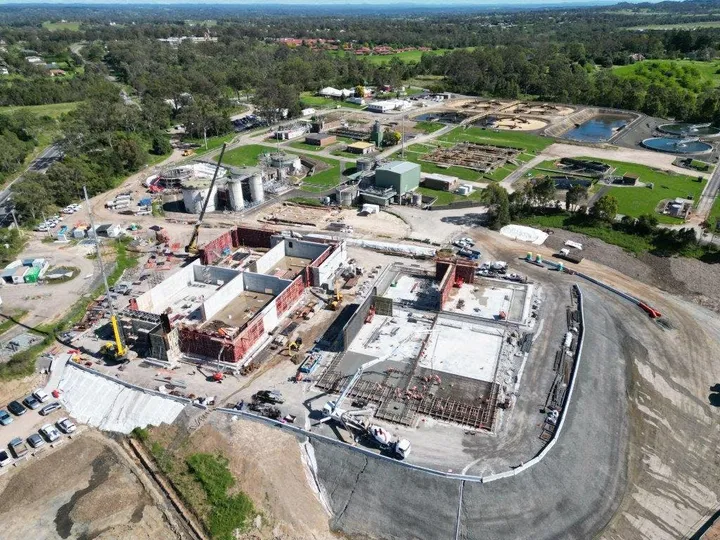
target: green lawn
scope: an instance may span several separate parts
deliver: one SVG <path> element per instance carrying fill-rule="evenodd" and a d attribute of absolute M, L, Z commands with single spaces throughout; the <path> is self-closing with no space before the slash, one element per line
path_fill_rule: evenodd
<path fill-rule="evenodd" d="M 55 118 L 76 109 L 80 102 L 69 102 L 65 103 L 61 103 L 45 105 L 29 106 L 6 106 L 0 107 L 0 114 L 6 113 L 10 113 L 21 110 L 31 112 L 39 116 L 47 116 Z"/>
<path fill-rule="evenodd" d="M 320 172 L 303 180 L 302 190 L 312 192 L 320 192 L 325 191 L 339 184 L 340 182 L 340 162 L 322 157 L 314 156 L 312 159 L 322 161 L 330 165 L 330 168 Z"/>
<path fill-rule="evenodd" d="M 526 133 L 485 129 L 477 127 L 469 127 L 465 129 L 462 127 L 458 127 L 439 138 L 440 140 L 451 142 L 473 142 L 498 146 L 521 148 L 529 152 L 538 152 L 543 150 L 554 141 L 550 138 Z"/>
<path fill-rule="evenodd" d="M 322 147 L 315 145 L 308 144 L 300 141 L 292 142 L 287 145 L 290 147 L 305 151 L 318 152 L 328 147 Z"/>
<path fill-rule="evenodd" d="M 81 22 L 77 21 L 54 22 L 46 21 L 42 23 L 43 28 L 52 31 L 64 30 L 73 31 L 79 31 Z"/>
<path fill-rule="evenodd" d="M 483 191 L 480 189 L 476 189 L 468 196 L 463 196 L 450 192 L 423 187 L 419 187 L 416 191 L 426 196 L 433 197 L 437 197 L 437 201 L 433 204 L 440 206 L 444 206 L 453 202 L 468 200 L 479 201 L 482 197 Z"/>
<path fill-rule="evenodd" d="M 269 147 L 258 145 L 248 145 L 232 149 L 226 152 L 223 159 L 223 163 L 232 166 L 257 166 L 258 158 L 261 154 L 273 152 L 273 149 Z M 215 156 L 216 161 L 218 156 Z"/>
<path fill-rule="evenodd" d="M 693 30 L 703 28 L 716 28 L 720 27 L 720 21 L 701 21 L 693 22 L 689 21 L 687 22 L 668 24 L 663 24 L 655 25 L 651 24 L 647 25 L 641 25 L 627 28 L 631 30 Z"/>
<path fill-rule="evenodd" d="M 679 219 L 654 213 L 656 206 L 662 200 L 692 195 L 694 200 L 697 201 L 707 181 L 698 182 L 696 176 L 676 175 L 671 175 L 659 170 L 642 165 L 595 158 L 595 161 L 601 161 L 615 167 L 614 175 L 621 176 L 627 173 L 633 173 L 639 175 L 639 181 L 645 183 L 654 183 L 654 190 L 647 187 L 611 187 L 606 194 L 617 197 L 620 214 L 636 217 L 645 214 L 655 214 L 662 223 L 682 223 Z"/>
<path fill-rule="evenodd" d="M 483 175 L 483 178 L 494 181 L 501 181 L 505 179 L 510 173 L 517 169 L 517 167 L 511 163 L 507 163 L 507 164 L 495 170 L 491 173 L 487 173 Z"/>
<path fill-rule="evenodd" d="M 709 87 L 720 85 L 720 61 L 713 61 L 709 62 L 689 60 L 646 60 L 623 66 L 616 66 L 612 68 L 616 75 L 626 78 L 638 78 L 661 84 L 665 86 L 678 86 L 696 92 L 700 92 Z"/>
<path fill-rule="evenodd" d="M 441 129 L 446 126 L 439 122 L 434 122 L 422 121 L 415 124 L 415 129 L 416 129 L 425 133 L 432 133 Z"/>
<path fill-rule="evenodd" d="M 220 148 L 223 143 L 229 143 L 235 137 L 236 133 L 230 133 L 225 135 L 212 137 L 207 137 L 207 150 L 205 147 L 205 142 L 203 138 L 195 139 L 197 138 L 184 138 L 183 142 L 201 146 L 196 151 L 198 154 L 208 152 Z"/>
<path fill-rule="evenodd" d="M 715 200 L 709 215 L 707 219 L 708 223 L 710 223 L 711 227 L 714 227 L 716 223 L 720 220 L 720 195 Z"/>
<path fill-rule="evenodd" d="M 343 101 L 339 99 L 330 98 L 316 95 L 312 92 L 303 92 L 300 96 L 301 104 L 303 108 L 337 108 L 338 106 L 361 109 L 365 106 Z"/>

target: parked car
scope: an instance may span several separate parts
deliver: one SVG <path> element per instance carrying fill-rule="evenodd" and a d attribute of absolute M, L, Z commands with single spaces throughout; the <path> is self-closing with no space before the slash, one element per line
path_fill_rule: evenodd
<path fill-rule="evenodd" d="M 17 437 L 10 441 L 9 445 L 10 449 L 16 458 L 20 458 L 24 456 L 28 453 L 29 449 L 25 443 L 21 438 Z"/>
<path fill-rule="evenodd" d="M 59 430 L 66 434 L 72 433 L 76 431 L 76 426 L 70 419 L 66 418 L 60 418 L 56 423 Z"/>
<path fill-rule="evenodd" d="M 41 415 L 46 416 L 59 409 L 62 407 L 60 403 L 56 402 L 54 402 L 49 404 L 42 408 L 39 412 Z"/>
<path fill-rule="evenodd" d="M 5 410 L 0 410 L 0 425 L 6 425 L 10 424 L 13 420 L 12 416 Z"/>
<path fill-rule="evenodd" d="M 34 410 L 40 407 L 41 404 L 40 401 L 32 394 L 28 396 L 23 400 L 23 404 L 28 408 L 32 410 Z"/>
<path fill-rule="evenodd" d="M 6 450 L 0 450 L 0 467 L 3 467 L 8 465 L 12 463 L 12 459 L 9 454 Z"/>
<path fill-rule="evenodd" d="M 51 424 L 47 424 L 40 428 L 40 433 L 46 438 L 49 443 L 52 443 L 56 441 L 61 438 L 60 432 L 56 428 L 56 427 Z"/>
<path fill-rule="evenodd" d="M 13 401 L 9 403 L 7 408 L 10 412 L 16 416 L 21 416 L 21 415 L 25 414 L 26 410 L 25 408 L 20 402 L 16 401 Z"/>
<path fill-rule="evenodd" d="M 282 395 L 279 391 L 273 390 L 262 390 L 253 395 L 253 400 L 266 403 L 280 404 L 284 403 L 284 399 Z"/>
<path fill-rule="evenodd" d="M 29 436 L 27 440 L 30 445 L 33 449 L 38 448 L 44 445 L 46 441 L 37 433 L 35 433 L 30 436 Z"/>
<path fill-rule="evenodd" d="M 38 390 L 34 391 L 32 395 L 41 403 L 44 403 L 50 399 L 50 398 L 49 394 L 42 389 L 36 389 Z"/>

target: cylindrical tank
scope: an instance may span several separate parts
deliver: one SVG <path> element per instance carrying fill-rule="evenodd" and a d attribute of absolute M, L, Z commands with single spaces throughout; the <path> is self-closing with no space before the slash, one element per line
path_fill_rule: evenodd
<path fill-rule="evenodd" d="M 251 197 L 253 202 L 257 203 L 261 203 L 264 199 L 263 180 L 261 174 L 257 173 L 249 176 L 249 184 Z"/>
<path fill-rule="evenodd" d="M 371 158 L 359 158 L 356 163 L 356 167 L 358 171 L 367 171 L 372 169 L 373 159 Z"/>
<path fill-rule="evenodd" d="M 242 188 L 242 177 L 233 177 L 228 179 L 227 183 L 230 203 L 230 206 L 233 211 L 241 211 L 244 207 L 244 202 Z"/>
<path fill-rule="evenodd" d="M 299 156 L 282 152 L 276 152 L 270 155 L 270 163 L 272 167 L 279 168 L 284 168 L 294 172 L 301 170 L 301 161 Z"/>
<path fill-rule="evenodd" d="M 187 213 L 199 214 L 202 210 L 205 199 L 208 195 L 210 190 L 210 182 L 205 180 L 193 180 L 182 183 L 183 200 L 185 207 Z M 211 212 L 215 211 L 217 190 L 215 186 L 210 194 L 206 210 Z"/>
<path fill-rule="evenodd" d="M 538 253 L 536 256 L 536 261 L 537 263 L 541 263 L 543 259 L 542 260 L 542 255 Z"/>
<path fill-rule="evenodd" d="M 533 255 L 533 253 L 531 252 L 527 252 L 526 259 L 528 261 L 532 261 Z"/>
<path fill-rule="evenodd" d="M 353 198 L 353 191 L 349 189 L 345 189 L 347 190 L 340 191 L 340 205 L 343 206 L 352 206 Z"/>

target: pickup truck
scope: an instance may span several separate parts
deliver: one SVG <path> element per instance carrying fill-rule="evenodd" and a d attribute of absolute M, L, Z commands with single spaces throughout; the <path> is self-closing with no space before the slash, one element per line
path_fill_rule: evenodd
<path fill-rule="evenodd" d="M 15 438 L 10 441 L 9 446 L 16 458 L 20 458 L 26 455 L 29 451 L 26 443 L 20 438 Z"/>

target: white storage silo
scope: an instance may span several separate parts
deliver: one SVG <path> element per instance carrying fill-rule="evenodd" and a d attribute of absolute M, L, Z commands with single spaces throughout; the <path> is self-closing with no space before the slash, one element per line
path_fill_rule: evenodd
<path fill-rule="evenodd" d="M 182 183 L 183 200 L 185 207 L 187 213 L 199 214 L 202 210 L 204 202 L 210 191 L 210 181 L 204 180 L 189 180 Z M 210 194 L 207 206 L 206 211 L 215 211 L 217 191 L 215 186 Z"/>
<path fill-rule="evenodd" d="M 249 176 L 249 185 L 251 198 L 254 203 L 260 203 L 264 201 L 263 178 L 262 174 L 258 171 Z"/>
<path fill-rule="evenodd" d="M 244 201 L 242 187 L 242 177 L 230 177 L 227 181 L 229 196 L 230 206 L 233 211 L 241 211 L 244 207 Z"/>

